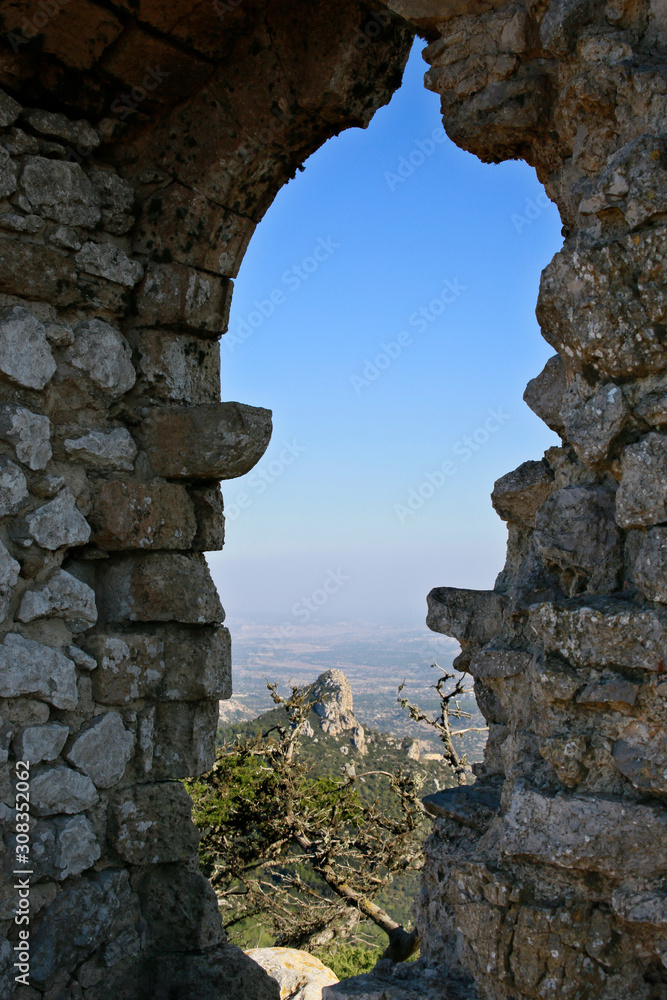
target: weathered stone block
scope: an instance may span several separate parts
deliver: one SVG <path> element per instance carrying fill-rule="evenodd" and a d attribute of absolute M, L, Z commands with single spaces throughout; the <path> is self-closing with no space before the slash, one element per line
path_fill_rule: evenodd
<path fill-rule="evenodd" d="M 224 936 L 215 893 L 207 879 L 195 868 L 173 865 L 152 865 L 142 878 L 137 888 L 141 900 L 142 912 L 149 925 L 152 946 L 161 952 L 203 950 L 221 944 Z"/>
<path fill-rule="evenodd" d="M 649 530 L 642 541 L 637 558 L 634 564 L 634 575 L 636 583 L 648 600 L 667 603 L 667 528 L 657 527 Z"/>
<path fill-rule="evenodd" d="M 127 428 L 116 428 L 110 431 L 94 430 L 78 438 L 65 439 L 64 446 L 68 454 L 83 461 L 91 466 L 104 470 L 133 471 L 138 450 Z"/>
<path fill-rule="evenodd" d="M 93 689 L 96 700 L 104 704 L 122 705 L 138 699 L 188 701 L 229 698 L 231 694 L 231 644 L 227 628 L 199 628 L 193 631 L 171 628 L 166 634 L 148 635 L 125 633 L 114 635 L 95 635 L 88 638 L 87 645 L 95 654 L 99 665 L 93 677 Z"/>
<path fill-rule="evenodd" d="M 161 191 L 148 199 L 138 226 L 134 247 L 136 251 L 160 260 L 168 259 L 189 267 L 232 278 L 236 276 L 242 259 L 257 224 L 249 218 L 239 215 L 179 184 L 175 184 L 165 191 Z"/>
<path fill-rule="evenodd" d="M 189 408 L 154 408 L 143 422 L 143 436 L 146 449 L 156 474 L 166 477 L 204 479 L 229 479 L 243 475 L 252 469 L 265 452 L 270 440 L 272 428 L 270 411 L 233 402 L 201 405 Z"/>
<path fill-rule="evenodd" d="M 101 849 L 89 820 L 83 814 L 70 817 L 59 817 L 53 820 L 40 821 L 31 832 L 32 866 L 37 877 L 55 878 L 59 881 L 78 875 L 93 865 L 101 854 Z"/>
<path fill-rule="evenodd" d="M 90 777 L 98 788 L 108 788 L 117 783 L 122 777 L 133 752 L 134 742 L 134 735 L 124 727 L 122 719 L 118 712 L 111 711 L 96 717 L 76 735 L 66 755 L 66 760 Z"/>
<path fill-rule="evenodd" d="M 0 456 L 0 516 L 2 517 L 10 515 L 18 511 L 28 496 L 27 481 L 20 468 L 4 456 Z"/>
<path fill-rule="evenodd" d="M 66 225 L 92 227 L 100 220 L 101 216 L 95 193 L 88 178 L 79 164 L 71 162 L 49 159 L 39 156 L 29 156 L 26 160 L 20 179 L 21 188 L 34 210 L 49 218 Z"/>
<path fill-rule="evenodd" d="M 541 373 L 529 382 L 523 396 L 524 400 L 533 412 L 558 434 L 564 436 L 564 426 L 561 411 L 565 391 L 567 387 L 567 378 L 565 366 L 559 355 L 555 355 L 547 361 L 545 367 Z"/>
<path fill-rule="evenodd" d="M 531 655 L 523 650 L 503 649 L 482 649 L 472 657 L 467 669 L 475 678 L 480 680 L 511 677 L 526 671 L 531 661 Z"/>
<path fill-rule="evenodd" d="M 17 404 L 8 404 L 0 408 L 0 438 L 11 443 L 15 446 L 17 458 L 32 470 L 40 470 L 45 468 L 52 455 L 50 440 L 50 422 L 48 417 L 34 413 Z"/>
<path fill-rule="evenodd" d="M 150 484 L 144 484 L 131 481 L 113 480 L 101 484 L 93 500 L 93 506 L 88 518 L 93 528 L 92 542 L 100 548 L 108 550 L 145 549 L 190 549 L 197 529 L 194 507 L 185 488 L 178 485 L 156 481 Z"/>
<path fill-rule="evenodd" d="M 13 633 L 9 633 L 0 646 L 0 697 L 15 698 L 24 695 L 34 695 L 61 709 L 75 709 L 78 702 L 76 671 L 74 663 L 59 651 Z"/>
<path fill-rule="evenodd" d="M 88 241 L 75 256 L 76 265 L 84 272 L 95 275 L 124 286 L 131 288 L 139 281 L 143 274 L 143 265 L 139 262 L 130 258 L 118 247 L 112 243 L 96 243 Z"/>
<path fill-rule="evenodd" d="M 18 117 L 22 109 L 20 104 L 3 91 L 0 91 L 0 127 L 5 128 L 12 124 Z"/>
<path fill-rule="evenodd" d="M 44 911 L 31 941 L 31 979 L 43 988 L 51 983 L 58 972 L 70 972 L 96 949 L 108 936 L 119 913 L 128 906 L 130 898 L 129 881 L 127 872 L 108 870 L 83 877 L 63 888 L 51 905 Z"/>
<path fill-rule="evenodd" d="M 121 177 L 110 170 L 97 168 L 89 170 L 88 175 L 97 197 L 101 212 L 103 228 L 110 233 L 119 235 L 128 231 L 134 223 L 134 211 L 135 193 L 131 185 Z"/>
<path fill-rule="evenodd" d="M 62 570 L 56 570 L 47 580 L 26 591 L 22 598 L 17 616 L 20 621 L 26 622 L 45 617 L 63 619 L 74 632 L 84 631 L 96 623 L 97 617 L 94 591 L 84 583 Z"/>
<path fill-rule="evenodd" d="M 189 703 L 171 702 L 160 702 L 156 707 L 152 776 L 157 779 L 182 778 L 203 774 L 209 770 L 215 761 L 215 742 L 218 719 L 218 700 Z"/>
<path fill-rule="evenodd" d="M 131 351 L 123 336 L 106 322 L 96 319 L 82 321 L 74 330 L 75 342 L 67 351 L 68 359 L 73 366 L 87 373 L 92 380 L 101 388 L 110 390 L 121 395 L 131 389 L 136 380 L 136 373 L 131 360 Z"/>
<path fill-rule="evenodd" d="M 18 169 L 16 164 L 11 158 L 8 153 L 4 148 L 0 147 L 0 197 L 5 198 L 12 194 L 16 189 L 18 185 L 17 176 Z"/>
<path fill-rule="evenodd" d="M 27 534 L 43 548 L 54 551 L 64 546 L 84 545 L 89 541 L 91 530 L 86 520 L 77 508 L 75 500 L 69 488 L 64 488 L 53 500 L 39 508 L 25 519 Z"/>
<path fill-rule="evenodd" d="M 500 837 L 500 851 L 511 856 L 522 856 L 538 862 L 559 867 L 599 872 L 613 878 L 654 877 L 667 872 L 667 812 L 661 808 L 599 798 L 557 796 L 552 798 L 518 783 L 513 790 L 508 811 L 504 817 Z"/>
<path fill-rule="evenodd" d="M 41 134 L 54 139 L 60 139 L 75 146 L 82 146 L 91 151 L 99 146 L 100 138 L 98 134 L 88 122 L 84 120 L 72 121 L 62 114 L 49 112 L 35 108 L 29 108 L 22 111 L 21 115 L 22 121 L 27 121 L 32 128 Z"/>
<path fill-rule="evenodd" d="M 192 803 L 183 786 L 175 781 L 141 785 L 120 792 L 116 795 L 110 808 L 109 836 L 114 849 L 122 858 L 131 864 L 142 864 L 169 863 L 194 858 L 199 840 L 199 834 L 191 819 Z"/>
<path fill-rule="evenodd" d="M 0 622 L 4 621 L 8 613 L 13 590 L 17 582 L 20 570 L 20 566 L 18 562 L 12 558 L 10 554 L 2 542 L 0 542 Z"/>
<path fill-rule="evenodd" d="M 270 1000 L 280 1000 L 281 993 L 279 984 L 239 948 L 228 943 L 199 954 L 175 954 L 171 952 L 156 955 L 151 964 L 150 988 L 153 996 L 166 996 L 171 988 L 184 996 L 196 995 L 199 1000 Z"/>
<path fill-rule="evenodd" d="M 139 331 L 138 346 L 140 357 L 138 367 L 151 393 L 157 397 L 170 401 L 196 404 L 218 403 L 220 397 L 220 350 L 217 341 L 207 340 L 191 335 L 183 335 L 161 330 L 157 331 L 143 329 Z"/>
<path fill-rule="evenodd" d="M 648 526 L 667 521 L 667 437 L 653 431 L 640 441 L 625 448 L 621 457 L 622 478 L 618 490 L 616 500 L 616 518 L 619 525 L 624 528 Z"/>
<path fill-rule="evenodd" d="M 496 480 L 491 497 L 494 508 L 503 520 L 517 522 L 534 528 L 536 511 L 555 489 L 553 474 L 544 461 L 532 461 L 524 463 L 514 471 Z"/>
<path fill-rule="evenodd" d="M 593 603 L 577 600 L 562 605 L 544 604 L 531 611 L 530 622 L 536 633 L 543 640 L 546 651 L 561 655 L 576 667 L 619 667 L 659 671 L 667 640 L 667 616 L 659 610 L 641 610 L 622 600 L 603 600 Z"/>
<path fill-rule="evenodd" d="M 98 802 L 99 797 L 94 785 L 90 778 L 69 767 L 57 766 L 52 768 L 41 767 L 32 773 L 30 793 L 31 808 L 39 817 L 59 814 L 76 814 L 92 807 Z"/>
<path fill-rule="evenodd" d="M 545 338 L 561 355 L 568 357 L 568 367 L 582 373 L 589 364 L 607 379 L 641 377 L 664 370 L 667 359 L 662 333 L 665 316 L 665 244 L 667 229 L 657 226 L 599 248 L 586 247 L 575 239 L 568 242 L 543 271 L 537 310 L 537 316 Z"/>
<path fill-rule="evenodd" d="M 196 551 L 206 552 L 223 550 L 225 534 L 225 525 L 223 499 L 219 483 L 214 486 L 190 487 L 189 494 L 194 505 L 197 524 L 197 531 L 191 547 Z"/>
<path fill-rule="evenodd" d="M 34 765 L 44 761 L 52 761 L 59 756 L 69 736 L 69 728 L 58 723 L 51 723 L 40 726 L 29 726 L 21 731 L 15 742 L 15 751 L 17 759 L 28 760 Z"/>
<path fill-rule="evenodd" d="M 49 382 L 56 370 L 56 364 L 47 339 L 44 325 L 22 306 L 14 306 L 0 312 L 0 373 L 12 382 L 24 388 L 41 390 Z"/>
<path fill-rule="evenodd" d="M 490 591 L 478 591 L 444 587 L 432 590 L 427 597 L 428 609 L 427 624 L 430 629 L 458 639 L 483 644 L 489 642 L 502 629 L 503 613 L 509 603 L 503 595 Z"/>
<path fill-rule="evenodd" d="M 119 563 L 105 564 L 99 568 L 96 590 L 100 622 L 143 621 L 171 621 L 189 624 L 205 624 L 224 621 L 224 612 L 208 569 L 203 557 L 172 554 L 153 554 L 140 557 L 129 557 Z"/>
<path fill-rule="evenodd" d="M 566 437 L 582 460 L 590 464 L 607 459 L 612 444 L 623 428 L 629 415 L 629 409 L 623 395 L 621 388 L 613 383 L 607 383 L 599 387 L 593 394 L 582 398 L 574 383 L 565 394 L 561 412 L 563 416 Z"/>
<path fill-rule="evenodd" d="M 667 748 L 664 737 L 664 728 L 651 720 L 636 719 L 629 723 L 622 731 L 619 738 L 614 743 L 612 749 L 612 757 L 614 765 L 632 784 L 636 788 L 646 793 L 661 794 L 667 793 Z"/>
<path fill-rule="evenodd" d="M 147 326 L 175 326 L 217 336 L 224 332 L 227 327 L 232 290 L 232 284 L 230 280 L 178 264 L 160 264 L 152 263 L 148 265 L 145 279 L 139 291 L 138 319 L 141 324 Z"/>
<path fill-rule="evenodd" d="M 614 518 L 614 496 L 602 489 L 572 486 L 561 489 L 552 494 L 538 510 L 535 521 L 535 544 L 545 560 L 557 567 L 560 573 L 564 592 L 574 595 L 586 587 L 590 593 L 612 591 L 616 589 L 623 560 L 622 540 Z"/>

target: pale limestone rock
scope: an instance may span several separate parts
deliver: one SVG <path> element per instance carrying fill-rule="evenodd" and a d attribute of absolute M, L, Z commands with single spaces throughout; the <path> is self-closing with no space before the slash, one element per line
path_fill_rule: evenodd
<path fill-rule="evenodd" d="M 0 438 L 15 445 L 17 459 L 34 471 L 44 469 L 53 454 L 50 443 L 51 426 L 48 417 L 34 413 L 17 404 L 8 404 L 0 408 Z"/>
<path fill-rule="evenodd" d="M 16 753 L 18 758 L 30 761 L 32 765 L 45 761 L 51 761 L 59 756 L 69 736 L 69 727 L 57 723 L 50 723 L 40 726 L 30 726 L 22 730 L 16 741 Z"/>
<path fill-rule="evenodd" d="M 73 162 L 48 159 L 40 156 L 28 156 L 20 179 L 21 187 L 34 210 L 50 219 L 66 225 L 92 227 L 100 220 L 101 216 L 95 193 L 88 178 L 80 165 Z"/>
<path fill-rule="evenodd" d="M 47 339 L 44 325 L 23 306 L 14 306 L 0 311 L 0 371 L 12 382 L 25 388 L 42 390 L 56 372 L 56 364 Z"/>
<path fill-rule="evenodd" d="M 667 438 L 653 431 L 640 441 L 625 448 L 621 456 L 622 477 L 616 500 L 616 518 L 619 525 L 624 528 L 648 526 L 667 521 Z"/>
<path fill-rule="evenodd" d="M 94 467 L 102 469 L 124 471 L 132 471 L 138 450 L 130 434 L 126 428 L 116 428 L 110 431 L 92 430 L 87 434 L 75 439 L 65 439 L 64 444 L 66 450 L 73 458 L 79 458 Z"/>
<path fill-rule="evenodd" d="M 134 735 L 124 727 L 120 713 L 113 711 L 95 717 L 88 727 L 78 733 L 66 755 L 67 760 L 90 777 L 98 788 L 109 788 L 120 780 L 133 753 Z"/>
<path fill-rule="evenodd" d="M 78 702 L 78 694 L 76 682 L 76 671 L 74 663 L 59 651 L 12 633 L 5 636 L 4 641 L 0 646 L 0 697 L 13 698 L 23 695 L 34 695 L 61 709 L 75 709 Z"/>
<path fill-rule="evenodd" d="M 90 538 L 91 530 L 87 522 L 78 509 L 70 488 L 65 488 L 53 500 L 39 508 L 26 518 L 27 533 L 43 548 L 54 551 L 61 547 L 86 544 Z"/>
<path fill-rule="evenodd" d="M 323 987 L 339 982 L 335 974 L 313 955 L 296 949 L 275 947 L 276 948 L 257 948 L 246 951 L 247 955 L 264 969 L 279 984 L 281 1000 L 321 1000 Z"/>
<path fill-rule="evenodd" d="M 319 717 L 321 729 L 329 735 L 336 736 L 349 733 L 352 745 L 363 756 L 367 751 L 364 731 L 353 713 L 353 697 L 350 685 L 343 671 L 334 669 L 321 674 L 314 683 L 303 691 L 308 702 L 313 702 L 313 712 Z"/>
<path fill-rule="evenodd" d="M 100 243 L 86 242 L 75 258 L 77 264 L 84 272 L 100 276 L 123 286 L 132 287 L 139 281 L 143 274 L 143 266 L 137 261 L 130 258 L 118 247 L 112 243 Z"/>
<path fill-rule="evenodd" d="M 16 585 L 20 571 L 20 564 L 12 558 L 10 554 L 2 542 L 0 540 L 0 622 L 4 621 L 8 612 L 14 586 Z"/>
<path fill-rule="evenodd" d="M 38 816 L 46 816 L 60 814 L 75 814 L 90 808 L 96 804 L 99 797 L 94 785 L 90 778 L 69 767 L 58 766 L 51 768 L 39 767 L 31 776 L 31 807 Z"/>
<path fill-rule="evenodd" d="M 0 456 L 0 518 L 17 512 L 28 496 L 27 482 L 25 476 L 19 467 L 4 456 Z"/>
<path fill-rule="evenodd" d="M 17 617 L 22 621 L 26 622 L 45 617 L 54 617 L 63 619 L 75 632 L 83 631 L 93 626 L 97 620 L 97 613 L 94 590 L 64 570 L 57 570 L 44 582 L 26 591 L 22 598 Z"/>
<path fill-rule="evenodd" d="M 95 319 L 83 321 L 75 327 L 75 341 L 67 353 L 68 359 L 73 366 L 87 373 L 94 382 L 101 388 L 110 390 L 121 395 L 131 389 L 136 380 L 136 373 L 132 364 L 130 348 L 121 333 L 102 320 Z"/>

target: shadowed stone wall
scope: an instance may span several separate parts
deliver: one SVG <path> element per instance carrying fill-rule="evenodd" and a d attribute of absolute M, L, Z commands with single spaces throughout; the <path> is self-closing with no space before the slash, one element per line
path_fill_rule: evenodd
<path fill-rule="evenodd" d="M 243 475 L 262 457 L 271 435 L 271 412 L 221 399 L 219 338 L 226 328 L 233 280 L 252 232 L 279 188 L 323 140 L 349 125 L 364 125 L 399 84 L 413 33 L 391 14 L 363 3 L 204 3 L 46 2 L 1 5 L 0 108 L 0 716 L 2 849 L 0 884 L 0 997 L 30 1000 L 278 1000 L 279 985 L 224 938 L 214 893 L 198 868 L 189 797 L 177 779 L 202 773 L 213 764 L 218 700 L 231 694 L 230 637 L 202 552 L 222 548 L 224 527 L 220 480 Z M 14 809 L 18 759 L 30 761 L 31 850 L 30 985 L 15 985 L 17 834 Z"/>
<path fill-rule="evenodd" d="M 200 553 L 223 544 L 219 482 L 252 468 L 269 443 L 270 413 L 236 403 L 220 403 L 217 338 L 225 328 L 231 284 L 254 228 L 280 186 L 320 143 L 346 126 L 365 123 L 396 88 L 414 29 L 427 38 L 428 86 L 441 93 L 445 129 L 458 144 L 490 162 L 519 157 L 532 164 L 561 211 L 566 245 L 544 272 L 537 311 L 544 335 L 558 353 L 528 387 L 526 400 L 564 442 L 497 482 L 492 502 L 509 527 L 508 561 L 491 593 L 438 588 L 429 596 L 431 627 L 459 639 L 491 734 L 476 786 L 429 798 L 434 823 L 418 912 L 426 974 L 419 986 L 409 968 L 378 987 L 373 997 L 456 996 L 458 988 L 497 1000 L 663 1000 L 667 995 L 666 641 L 667 515 L 665 220 L 667 213 L 664 52 L 667 15 L 658 0 L 555 0 L 551 3 L 390 0 L 384 8 L 360 3 L 118 2 L 4 3 L 0 120 L 0 600 L 4 839 L 0 997 L 13 997 L 14 760 L 30 758 L 33 814 L 32 985 L 20 990 L 30 1000 L 277 998 L 275 985 L 223 939 L 214 898 L 195 866 L 196 835 L 179 777 L 200 773 L 212 762 L 216 699 L 229 693 L 229 644 L 221 607 Z"/>

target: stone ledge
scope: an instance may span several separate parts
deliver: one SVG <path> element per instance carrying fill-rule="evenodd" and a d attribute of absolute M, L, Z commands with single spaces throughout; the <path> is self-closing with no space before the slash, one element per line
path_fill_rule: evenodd
<path fill-rule="evenodd" d="M 393 966 L 387 961 L 381 960 L 371 973 L 344 980 L 335 985 L 325 987 L 322 992 L 322 1000 L 479 1000 L 479 995 L 470 983 L 448 977 L 442 969 L 428 968 L 418 963 L 404 963 Z"/>

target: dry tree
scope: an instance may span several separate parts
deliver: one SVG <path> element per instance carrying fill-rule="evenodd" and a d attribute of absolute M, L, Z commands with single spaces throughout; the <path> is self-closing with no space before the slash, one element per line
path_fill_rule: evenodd
<path fill-rule="evenodd" d="M 389 940 L 385 955 L 395 961 L 405 961 L 418 947 L 417 933 L 405 930 L 375 900 L 397 873 L 420 870 L 423 860 L 423 808 L 420 797 L 421 777 L 405 770 L 356 772 L 349 764 L 339 777 L 315 777 L 299 751 L 313 704 L 294 686 L 288 699 L 280 696 L 276 685 L 268 684 L 274 703 L 285 711 L 284 722 L 253 738 L 239 738 L 220 747 L 214 767 L 206 775 L 185 782 L 194 800 L 194 818 L 201 831 L 200 857 L 220 902 L 225 926 L 233 938 L 235 929 L 253 917 L 270 927 L 277 946 L 318 947 L 336 937 L 349 935 L 361 918 L 367 917 L 385 932 Z M 358 784 L 372 775 L 380 776 L 390 787 L 395 802 L 394 809 L 381 808 L 377 801 L 363 802 Z"/>

